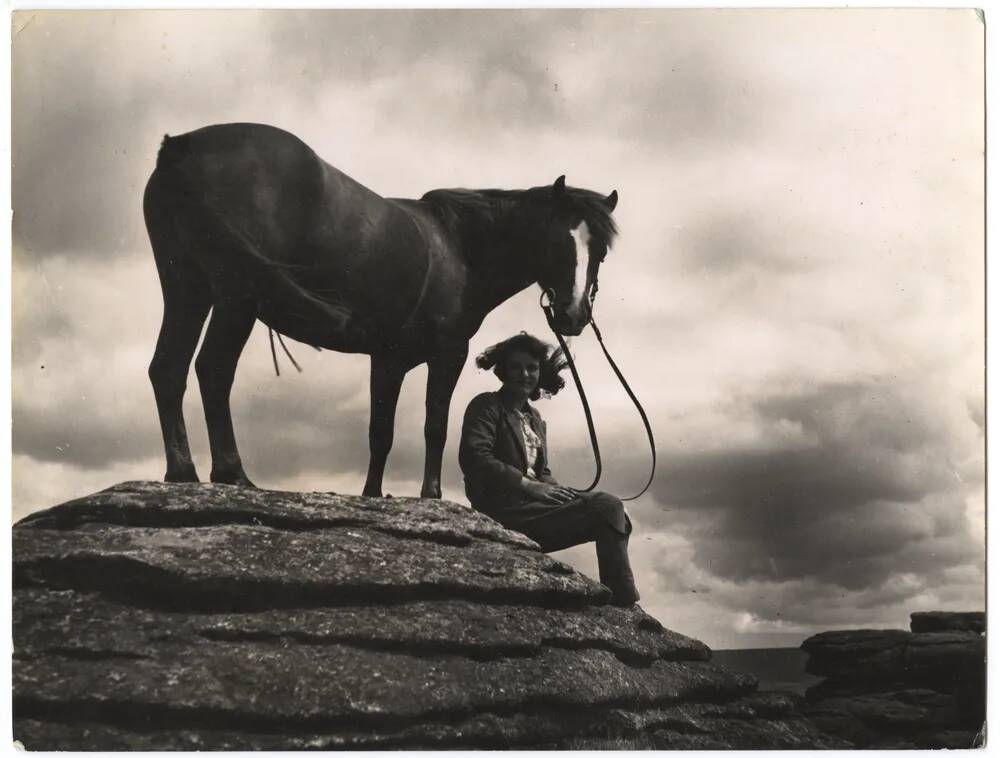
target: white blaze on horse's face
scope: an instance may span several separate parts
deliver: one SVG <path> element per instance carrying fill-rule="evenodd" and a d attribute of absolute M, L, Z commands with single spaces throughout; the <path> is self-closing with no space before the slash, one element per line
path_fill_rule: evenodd
<path fill-rule="evenodd" d="M 574 242 L 576 259 L 573 286 L 572 292 L 567 314 L 574 322 L 580 321 L 584 310 L 588 293 L 588 274 L 590 266 L 589 244 L 591 237 L 590 231 L 586 221 L 582 221 L 570 231 L 570 235 Z"/>

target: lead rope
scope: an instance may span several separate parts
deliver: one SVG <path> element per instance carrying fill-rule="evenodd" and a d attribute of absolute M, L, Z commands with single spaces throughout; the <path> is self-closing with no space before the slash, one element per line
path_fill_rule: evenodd
<path fill-rule="evenodd" d="M 595 459 L 596 471 L 593 482 L 585 489 L 577 491 L 588 492 L 594 490 L 600 480 L 602 473 L 602 464 L 598 442 L 591 412 L 588 401 L 571 354 L 562 336 L 554 326 L 554 314 L 551 290 L 543 290 L 539 302 L 550 328 L 555 335 L 566 358 L 578 391 L 585 414 Z M 550 302 L 546 305 L 543 301 L 546 296 Z"/>
<path fill-rule="evenodd" d="M 630 497 L 620 498 L 623 502 L 637 499 L 647 491 L 654 479 L 656 466 L 656 452 L 654 436 L 646 413 L 640 402 L 632 390 L 607 349 L 594 319 L 591 317 L 590 324 L 609 364 L 638 411 L 645 427 L 651 451 L 651 469 L 648 480 L 642 490 L 637 494 Z"/>
<path fill-rule="evenodd" d="M 551 290 L 544 290 L 540 299 L 540 303 L 549 325 L 555 335 L 565 355 L 576 385 L 584 409 L 595 457 L 597 472 L 593 483 L 584 492 L 590 491 L 595 488 L 601 477 L 602 469 L 600 453 L 590 408 L 576 368 L 562 335 L 556 330 L 553 322 L 554 316 Z M 655 440 L 647 414 L 607 349 L 597 324 L 592 317 L 589 322 L 609 364 L 638 411 L 645 427 L 651 451 L 652 462 L 649 477 L 644 487 L 638 494 L 620 499 L 625 502 L 639 498 L 648 490 L 655 476 L 656 460 Z M 591 313 L 593 313 L 593 303 L 596 296 L 597 285 L 595 281 L 591 294 Z M 547 305 L 542 301 L 546 296 L 550 299 Z"/>

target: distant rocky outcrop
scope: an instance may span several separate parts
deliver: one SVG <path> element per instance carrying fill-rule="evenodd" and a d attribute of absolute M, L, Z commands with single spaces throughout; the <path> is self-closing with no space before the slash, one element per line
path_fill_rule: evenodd
<path fill-rule="evenodd" d="M 806 692 L 807 704 L 803 711 L 822 731 L 844 738 L 861 748 L 968 748 L 981 745 L 985 714 L 985 613 L 960 613 L 932 612 L 911 615 L 911 630 L 862 630 L 825 632 L 807 639 L 800 648 L 809 654 L 806 671 L 826 679 Z"/>
<path fill-rule="evenodd" d="M 640 609 L 611 607 L 609 590 L 539 551 L 533 542 L 458 504 L 407 498 L 382 499 L 242 489 L 232 486 L 133 482 L 29 516 L 14 527 L 14 737 L 31 750 L 189 749 L 654 747 L 659 748 L 793 748 L 842 746 L 796 714 L 788 696 L 757 693 L 754 678 L 713 666 L 706 645 L 666 629 Z"/>

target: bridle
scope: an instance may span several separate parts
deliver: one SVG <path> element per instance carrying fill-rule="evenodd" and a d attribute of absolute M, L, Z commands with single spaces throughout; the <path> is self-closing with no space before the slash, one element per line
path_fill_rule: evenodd
<path fill-rule="evenodd" d="M 539 302 L 550 328 L 554 333 L 565 356 L 578 391 L 585 414 L 596 464 L 596 473 L 593 481 L 583 492 L 593 491 L 599 482 L 602 474 L 602 464 L 598 441 L 589 404 L 573 359 L 562 335 L 554 326 L 554 292 L 550 287 L 541 292 Z M 638 411 L 645 427 L 650 445 L 652 461 L 649 477 L 643 489 L 636 495 L 620 499 L 624 501 L 635 500 L 647 491 L 654 478 L 656 463 L 656 453 L 654 436 L 646 413 L 607 349 L 605 345 L 600 331 L 593 317 L 594 305 L 598 288 L 598 281 L 595 274 L 589 298 L 590 310 L 589 322 L 609 364 Z"/>

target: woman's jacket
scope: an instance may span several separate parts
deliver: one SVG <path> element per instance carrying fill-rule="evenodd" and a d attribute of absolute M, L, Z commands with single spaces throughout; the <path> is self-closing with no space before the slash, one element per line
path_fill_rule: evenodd
<path fill-rule="evenodd" d="M 529 475 L 526 451 L 517 412 L 506 409 L 497 392 L 479 394 L 470 403 L 465 413 L 459 451 L 459 462 L 465 478 L 466 493 L 473 506 L 488 513 L 526 498 L 519 489 L 521 478 Z M 546 425 L 535 408 L 526 403 L 530 424 L 542 442 L 535 468 L 529 476 L 543 482 L 555 483 L 548 467 Z"/>

